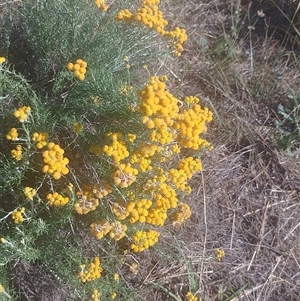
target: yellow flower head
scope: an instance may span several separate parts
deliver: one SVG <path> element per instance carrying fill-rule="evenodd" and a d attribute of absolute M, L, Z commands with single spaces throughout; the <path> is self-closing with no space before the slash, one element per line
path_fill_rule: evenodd
<path fill-rule="evenodd" d="M 6 134 L 6 139 L 9 140 L 10 140 L 14 141 L 18 139 L 18 132 L 16 128 L 11 128 L 7 135 Z"/>
<path fill-rule="evenodd" d="M 218 247 L 215 251 L 215 254 L 218 261 L 221 261 L 222 259 L 225 255 L 225 251 L 223 249 L 219 248 Z"/>
<path fill-rule="evenodd" d="M 22 157 L 22 147 L 21 145 L 17 145 L 16 148 L 17 149 L 12 149 L 11 151 L 11 155 L 15 160 L 20 161 Z"/>
<path fill-rule="evenodd" d="M 0 57 L 0 64 L 3 64 L 6 60 L 6 58 L 4 57 Z"/>
<path fill-rule="evenodd" d="M 33 200 L 33 196 L 34 197 L 36 193 L 36 189 L 29 187 L 25 187 L 23 191 L 24 191 L 24 194 L 28 200 Z"/>
<path fill-rule="evenodd" d="M 25 212 L 25 208 L 23 206 L 22 208 L 18 210 L 19 209 L 14 210 L 12 214 L 12 218 L 15 224 L 19 224 L 23 222 L 24 220 L 24 218 L 22 214 Z"/>
<path fill-rule="evenodd" d="M 198 300 L 198 296 L 197 298 L 193 293 L 189 291 L 190 292 L 187 292 L 186 296 L 186 300 L 189 301 L 197 301 Z"/>
<path fill-rule="evenodd" d="M 87 269 L 85 269 L 85 265 L 81 265 L 81 270 L 78 274 L 78 276 L 81 280 L 83 283 L 97 279 L 101 277 L 101 274 L 103 270 L 101 266 L 100 265 L 100 261 L 99 257 L 95 257 L 93 261 L 90 264 L 89 268 Z"/>
<path fill-rule="evenodd" d="M 22 123 L 27 120 L 31 111 L 31 108 L 27 106 L 22 106 L 24 107 L 19 108 L 16 110 L 15 110 L 13 115 Z"/>
<path fill-rule="evenodd" d="M 73 132 L 76 133 L 80 133 L 83 129 L 83 125 L 76 122 L 73 124 Z"/>

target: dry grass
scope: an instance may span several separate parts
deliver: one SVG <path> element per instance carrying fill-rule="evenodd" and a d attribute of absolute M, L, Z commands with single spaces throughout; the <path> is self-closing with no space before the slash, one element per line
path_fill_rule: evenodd
<path fill-rule="evenodd" d="M 153 258 L 154 264 L 150 264 L 146 272 L 148 283 L 159 283 L 176 296 L 169 296 L 163 288 L 155 290 L 152 300 L 184 300 L 185 293 L 194 285 L 200 300 L 271 300 L 300 300 L 300 198 L 299 151 L 290 155 L 279 148 L 275 140 L 277 134 L 274 121 L 278 116 L 276 112 L 279 103 L 287 105 L 287 91 L 297 89 L 300 81 L 299 66 L 299 59 L 295 53 L 289 49 L 281 49 L 279 40 L 264 37 L 250 31 L 238 38 L 238 26 L 235 31 L 231 26 L 237 26 L 237 20 L 243 20 L 247 17 L 248 4 L 238 7 L 238 1 L 200 1 L 193 0 L 168 5 L 169 13 L 177 23 L 186 27 L 189 34 L 189 40 L 180 66 L 174 66 L 174 87 L 180 87 L 178 94 L 196 94 L 202 98 L 203 103 L 211 108 L 215 114 L 214 126 L 209 128 L 208 139 L 216 146 L 213 151 L 205 155 L 203 160 L 204 168 L 203 174 L 193 180 L 194 192 L 190 199 L 193 215 L 192 219 L 176 234 L 176 244 L 171 230 L 162 241 L 167 241 L 164 246 L 168 253 Z M 221 246 L 227 253 L 221 262 L 216 261 L 214 251 Z M 141 265 L 150 261 L 146 258 Z"/>

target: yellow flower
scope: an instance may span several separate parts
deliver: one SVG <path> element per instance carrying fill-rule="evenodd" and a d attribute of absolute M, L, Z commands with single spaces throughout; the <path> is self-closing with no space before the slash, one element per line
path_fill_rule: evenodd
<path fill-rule="evenodd" d="M 92 300 L 90 301 L 100 301 L 100 292 L 96 289 L 94 289 L 92 296 Z"/>
<path fill-rule="evenodd" d="M 81 81 L 83 81 L 85 78 L 86 70 L 87 66 L 87 62 L 81 59 L 77 59 L 75 63 L 69 62 L 67 65 L 67 69 L 72 72 L 73 72 L 76 77 Z"/>
<path fill-rule="evenodd" d="M 139 271 L 139 267 L 137 263 L 132 263 L 129 268 L 130 272 L 135 275 L 137 275 Z"/>
<path fill-rule="evenodd" d="M 97 7 L 101 10 L 106 11 L 108 8 L 107 4 L 106 6 L 105 0 L 95 0 L 95 3 Z"/>
<path fill-rule="evenodd" d="M 3 64 L 6 60 L 6 58 L 4 57 L 0 57 L 0 64 Z"/>
<path fill-rule="evenodd" d="M 5 291 L 4 287 L 0 284 L 0 293 L 3 293 Z M 0 57 L 0 59 L 1 59 L 1 58 Z"/>
<path fill-rule="evenodd" d="M 10 140 L 14 141 L 18 139 L 18 133 L 16 128 L 11 128 L 7 135 L 6 134 L 6 139 L 9 140 Z"/>
<path fill-rule="evenodd" d="M 217 248 L 215 251 L 216 256 L 218 261 L 221 261 L 222 259 L 225 255 L 225 251 L 223 249 Z"/>
<path fill-rule="evenodd" d="M 15 110 L 13 115 L 22 123 L 27 120 L 29 115 L 31 111 L 31 108 L 27 106 L 24 106 L 20 108 L 16 110 Z"/>
<path fill-rule="evenodd" d="M 110 237 L 117 241 L 123 238 L 126 234 L 127 226 L 123 224 L 122 225 L 119 221 L 115 221 L 117 222 L 111 224 Z"/>
<path fill-rule="evenodd" d="M 197 301 L 198 299 L 198 297 L 197 297 L 189 291 L 188 293 L 187 291 L 186 297 L 187 301 Z"/>
<path fill-rule="evenodd" d="M 48 134 L 47 132 L 37 133 L 39 132 L 34 132 L 31 139 L 33 142 L 37 142 L 36 145 L 37 148 L 40 149 L 47 145 Z"/>
<path fill-rule="evenodd" d="M 5 238 L 1 237 L 0 240 L 1 243 L 5 243 L 6 239 L 5 241 Z"/>
<path fill-rule="evenodd" d="M 83 129 L 83 125 L 76 122 L 76 123 L 73 124 L 73 132 L 76 133 L 80 133 Z"/>
<path fill-rule="evenodd" d="M 85 266 L 86 265 L 81 265 L 81 270 L 78 274 L 78 276 L 81 280 L 83 283 L 97 279 L 101 277 L 101 274 L 103 270 L 101 266 L 100 265 L 100 261 L 99 257 L 95 257 L 93 261 L 91 262 L 89 267 L 86 271 Z"/>
<path fill-rule="evenodd" d="M 13 211 L 12 216 L 12 218 L 15 224 L 19 224 L 23 222 L 24 220 L 24 218 L 22 214 L 25 212 L 25 208 L 23 207 L 19 210 L 17 209 Z"/>
<path fill-rule="evenodd" d="M 93 222 L 90 226 L 92 234 L 96 239 L 100 239 L 107 234 L 108 234 L 112 227 L 111 226 L 107 220 L 103 220 L 99 222 Z"/>
<path fill-rule="evenodd" d="M 113 276 L 113 278 L 116 282 L 117 281 L 119 280 L 119 276 L 116 272 Z"/>
<path fill-rule="evenodd" d="M 65 175 L 69 173 L 69 169 L 66 166 L 69 162 L 68 158 L 63 157 L 64 151 L 64 150 L 60 148 L 60 146 L 50 141 L 47 145 L 48 150 L 45 150 L 42 155 L 43 155 L 43 160 L 45 164 L 41 170 L 45 173 L 51 174 L 54 179 L 60 179 L 61 175 Z"/>
<path fill-rule="evenodd" d="M 135 252 L 140 252 L 145 250 L 152 246 L 157 242 L 160 235 L 160 233 L 156 231 L 153 230 L 145 231 L 138 230 L 134 235 L 132 238 L 134 242 L 135 243 L 131 244 L 131 249 Z"/>
<path fill-rule="evenodd" d="M 33 200 L 34 195 L 35 197 L 36 191 L 34 188 L 29 187 L 25 187 L 23 191 L 25 195 L 28 200 Z"/>
<path fill-rule="evenodd" d="M 115 299 L 117 295 L 116 292 L 113 292 L 111 295 L 111 299 Z"/>
<path fill-rule="evenodd" d="M 69 197 L 64 197 L 56 192 L 47 194 L 46 198 L 49 202 L 51 207 L 52 206 L 58 207 L 61 206 L 65 206 L 69 201 Z"/>
<path fill-rule="evenodd" d="M 17 145 L 16 148 L 16 149 L 11 150 L 11 156 L 18 161 L 21 160 L 22 156 L 22 147 L 21 145 Z"/>

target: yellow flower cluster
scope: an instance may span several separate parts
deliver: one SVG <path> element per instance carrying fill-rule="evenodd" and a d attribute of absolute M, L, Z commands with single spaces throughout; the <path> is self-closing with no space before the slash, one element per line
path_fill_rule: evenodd
<path fill-rule="evenodd" d="M 100 301 L 100 292 L 96 289 L 94 289 L 93 293 L 91 297 L 92 297 L 92 300 L 89 301 Z"/>
<path fill-rule="evenodd" d="M 6 134 L 6 139 L 9 140 L 10 140 L 14 141 L 18 139 L 18 132 L 16 128 L 11 128 L 7 135 Z"/>
<path fill-rule="evenodd" d="M 34 142 L 36 142 L 36 146 L 39 150 L 40 149 L 47 145 L 48 134 L 47 132 L 37 133 L 39 132 L 34 132 L 31 139 Z"/>
<path fill-rule="evenodd" d="M 115 222 L 111 224 L 111 229 L 109 234 L 111 238 L 112 238 L 116 241 L 118 241 L 124 237 L 126 235 L 127 227 L 125 224 L 122 224 L 118 221 Z"/>
<path fill-rule="evenodd" d="M 113 292 L 111 295 L 111 299 L 114 300 L 115 299 L 117 295 L 116 292 Z"/>
<path fill-rule="evenodd" d="M 18 122 L 22 122 L 22 123 L 27 120 L 31 111 L 31 108 L 27 106 L 24 106 L 20 108 L 16 110 L 15 110 L 13 115 L 20 121 Z"/>
<path fill-rule="evenodd" d="M 109 183 L 105 182 L 107 181 L 100 180 L 98 183 L 94 184 L 92 192 L 94 193 L 95 197 L 99 198 L 100 199 L 106 196 L 112 192 L 112 189 Z"/>
<path fill-rule="evenodd" d="M 47 145 L 48 150 L 43 151 L 43 160 L 45 164 L 43 167 L 42 171 L 45 173 L 51 174 L 54 179 L 60 179 L 61 175 L 65 175 L 69 173 L 69 169 L 66 166 L 69 162 L 68 158 L 63 157 L 64 153 L 64 150 L 60 148 L 60 146 L 50 141 Z"/>
<path fill-rule="evenodd" d="M 172 127 L 174 120 L 177 116 L 179 111 L 178 104 L 177 106 L 178 100 L 173 95 L 166 90 L 166 84 L 158 79 L 160 78 L 156 76 L 155 77 L 151 77 L 149 82 L 143 89 L 138 92 L 138 96 L 141 98 L 141 103 L 139 107 L 139 111 L 143 116 L 142 121 L 146 126 L 147 128 L 151 130 L 150 135 L 150 141 L 159 143 L 163 145 L 171 143 L 174 138 L 175 132 Z"/>
<path fill-rule="evenodd" d="M 129 142 L 133 143 L 136 139 L 136 135 L 131 133 L 130 132 L 127 136 Z"/>
<path fill-rule="evenodd" d="M 138 174 L 138 170 L 131 165 L 130 163 L 125 163 L 127 164 L 120 164 L 117 169 L 112 176 L 116 185 L 121 188 L 125 188 L 129 186 L 134 182 L 136 181 L 136 175 Z"/>
<path fill-rule="evenodd" d="M 142 23 L 148 27 L 150 28 L 154 28 L 157 32 L 163 35 L 165 34 L 165 32 L 164 28 L 168 23 L 168 21 L 164 19 L 161 11 L 159 10 L 158 5 L 160 2 L 160 0 L 144 0 L 143 3 L 142 7 L 138 9 L 135 18 L 137 21 Z"/>
<path fill-rule="evenodd" d="M 130 272 L 135 275 L 137 275 L 139 272 L 139 268 L 138 264 L 134 262 L 135 263 L 132 263 L 129 267 Z"/>
<path fill-rule="evenodd" d="M 86 267 L 84 264 L 80 266 L 81 270 L 78 274 L 78 276 L 81 280 L 84 283 L 88 281 L 91 281 L 100 278 L 101 274 L 103 270 L 101 266 L 100 265 L 100 261 L 99 257 L 95 257 L 93 261 L 91 262 L 89 267 L 86 271 Z"/>
<path fill-rule="evenodd" d="M 3 64 L 6 60 L 6 58 L 4 57 L 0 57 L 0 64 Z"/>
<path fill-rule="evenodd" d="M 76 78 L 82 81 L 85 79 L 86 70 L 87 66 L 87 62 L 81 59 L 77 59 L 74 65 L 72 62 L 70 62 L 67 64 L 67 68 L 68 70 L 73 72 Z"/>
<path fill-rule="evenodd" d="M 112 189 L 110 185 L 106 181 L 100 180 L 100 181 L 92 186 L 88 185 L 84 185 L 82 191 L 78 191 L 76 194 L 79 200 L 75 203 L 74 207 L 75 211 L 79 214 L 86 214 L 90 212 L 90 211 L 94 211 L 99 204 L 99 199 L 103 198 L 112 192 Z"/>
<path fill-rule="evenodd" d="M 170 37 L 172 39 L 172 43 L 175 49 L 174 55 L 176 56 L 180 56 L 184 49 L 182 45 L 188 38 L 185 29 L 177 27 L 174 30 L 165 32 L 164 36 Z"/>
<path fill-rule="evenodd" d="M 18 161 L 21 160 L 22 156 L 22 147 L 21 145 L 17 145 L 16 148 L 17 149 L 12 149 L 11 152 L 11 156 Z"/>
<path fill-rule="evenodd" d="M 153 192 L 154 204 L 150 209 L 147 216 L 146 221 L 147 223 L 159 226 L 163 226 L 167 217 L 167 211 L 172 208 L 176 208 L 178 201 L 177 197 L 176 192 L 172 187 L 163 182 L 166 179 L 164 178 L 162 182 L 157 186 L 153 185 L 153 187 L 156 187 L 154 191 Z M 148 184 L 149 186 L 149 181 Z"/>
<path fill-rule="evenodd" d="M 127 229 L 127 225 L 122 224 L 118 221 L 115 222 L 110 224 L 107 220 L 103 220 L 99 222 L 93 222 L 90 226 L 92 235 L 97 239 L 99 240 L 100 239 L 109 233 L 110 237 L 117 241 L 124 237 L 126 233 Z"/>
<path fill-rule="evenodd" d="M 111 228 L 112 228 L 108 221 L 107 220 L 103 220 L 99 222 L 93 222 L 90 226 L 92 235 L 97 239 L 99 240 L 100 239 L 110 232 Z"/>
<path fill-rule="evenodd" d="M 79 199 L 74 205 L 74 207 L 75 211 L 79 214 L 86 214 L 90 212 L 95 210 L 99 204 L 99 200 L 96 198 L 89 192 L 83 191 L 85 192 L 77 192 L 76 194 Z"/>
<path fill-rule="evenodd" d="M 206 127 L 205 123 L 212 121 L 212 112 L 205 108 L 203 110 L 199 104 L 195 104 L 190 108 L 182 111 L 182 113 L 178 115 L 175 123 L 173 126 L 173 128 L 179 131 L 178 138 L 177 137 L 178 142 L 182 147 L 186 148 L 190 148 L 196 150 L 202 147 L 208 147 L 211 145 L 207 141 L 199 137 L 200 134 L 206 132 Z"/>
<path fill-rule="evenodd" d="M 74 133 L 80 133 L 83 129 L 83 125 L 76 122 L 73 124 L 73 129 L 72 129 Z"/>
<path fill-rule="evenodd" d="M 152 160 L 151 159 L 158 150 L 159 152 L 159 147 L 153 143 L 149 144 L 145 143 L 142 143 L 134 152 L 131 156 L 130 161 L 131 164 L 137 164 L 139 169 L 141 172 L 145 172 L 153 169 L 152 168 L 151 164 Z"/>
<path fill-rule="evenodd" d="M 46 198 L 49 202 L 51 207 L 52 206 L 58 207 L 62 206 L 65 206 L 69 201 L 69 197 L 65 197 L 62 195 L 56 192 L 52 193 L 50 193 L 46 195 Z"/>
<path fill-rule="evenodd" d="M 184 50 L 182 44 L 186 41 L 188 37 L 186 33 L 185 29 L 177 27 L 173 30 L 169 31 L 164 28 L 168 25 L 168 21 L 164 18 L 162 13 L 158 7 L 160 0 L 144 0 L 142 6 L 136 10 L 138 12 L 134 15 L 127 9 L 122 10 L 118 12 L 117 16 L 115 17 L 115 21 L 126 21 L 124 22 L 136 21 L 143 24 L 148 27 L 154 29 L 158 33 L 163 36 L 170 38 L 175 49 L 174 54 L 176 56 L 180 56 L 183 50 Z"/>
<path fill-rule="evenodd" d="M 200 102 L 198 101 L 200 101 L 198 97 L 194 96 L 187 96 L 184 98 L 184 102 L 187 104 L 196 104 Z"/>
<path fill-rule="evenodd" d="M 121 93 L 127 96 L 133 91 L 133 86 L 124 85 L 123 84 L 119 90 L 120 92 Z"/>
<path fill-rule="evenodd" d="M 127 207 L 125 211 L 129 212 L 131 217 L 130 216 L 129 222 L 131 223 L 135 223 L 138 221 L 141 223 L 145 223 L 149 212 L 148 213 L 148 209 L 152 206 L 152 202 L 151 200 L 143 199 L 137 202 L 130 202 Z"/>
<path fill-rule="evenodd" d="M 221 261 L 222 259 L 225 255 L 225 251 L 223 249 L 217 248 L 215 251 L 216 257 L 218 261 Z"/>
<path fill-rule="evenodd" d="M 186 300 L 189 301 L 197 301 L 198 300 L 198 296 L 197 298 L 192 292 L 187 292 L 186 296 Z"/>
<path fill-rule="evenodd" d="M 36 189 L 29 187 L 25 187 L 23 191 L 24 193 L 24 194 L 28 200 L 33 200 L 33 198 L 36 194 Z"/>
<path fill-rule="evenodd" d="M 149 140 L 162 145 L 166 145 L 175 142 L 180 146 L 184 148 L 189 148 L 196 150 L 202 147 L 210 147 L 210 144 L 205 140 L 198 136 L 206 131 L 206 122 L 210 122 L 212 119 L 212 113 L 206 108 L 201 108 L 198 103 L 199 99 L 193 96 L 191 96 L 187 99 L 194 102 L 190 108 L 180 110 L 178 104 L 180 101 L 167 91 L 165 83 L 158 77 L 151 77 L 149 82 L 143 89 L 138 92 L 138 95 L 141 99 L 141 103 L 139 107 L 139 112 L 143 115 L 142 120 L 145 125 L 150 130 Z M 168 148 L 163 150 L 173 153 L 179 153 L 180 151 L 179 146 L 173 145 L 173 149 Z M 165 157 L 168 158 L 170 154 L 166 154 Z"/>
<path fill-rule="evenodd" d="M 141 99 L 141 103 L 139 109 L 140 113 L 145 116 L 149 117 L 153 115 L 158 118 L 162 118 L 162 120 L 157 121 L 156 125 L 153 120 L 153 125 L 149 123 L 145 125 L 149 128 L 155 127 L 153 126 L 159 127 L 163 121 L 169 126 L 173 124 L 172 119 L 176 117 L 178 113 L 179 109 L 177 105 L 178 101 L 173 95 L 166 90 L 166 86 L 165 82 L 161 81 L 158 76 L 152 76 L 149 81 L 149 83 L 145 85 L 145 87 L 138 92 L 138 95 Z M 147 123 L 150 119 L 144 118 L 143 122 Z"/>
<path fill-rule="evenodd" d="M 118 163 L 122 160 L 129 156 L 129 153 L 126 147 L 125 142 L 122 138 L 122 134 L 120 133 L 108 133 L 107 135 L 111 140 L 111 144 L 107 145 L 104 145 L 103 150 L 104 153 L 108 156 L 113 158 L 114 163 Z"/>
<path fill-rule="evenodd" d="M 91 153 L 97 156 L 99 156 L 103 153 L 102 148 L 100 145 L 92 145 L 89 150 Z"/>
<path fill-rule="evenodd" d="M 114 214 L 119 220 L 123 220 L 127 217 L 129 216 L 129 211 L 127 209 L 127 205 L 124 200 L 120 198 L 115 202 L 114 202 L 112 206 L 112 210 Z"/>
<path fill-rule="evenodd" d="M 158 232 L 153 230 L 145 231 L 138 230 L 134 235 L 132 238 L 134 242 L 134 243 L 131 244 L 131 249 L 135 252 L 141 252 L 147 249 L 152 246 L 156 243 L 158 242 L 158 237 L 159 239 L 160 233 Z"/>
<path fill-rule="evenodd" d="M 105 0 L 95 0 L 95 5 L 100 9 L 104 11 L 106 11 L 108 8 L 107 3 L 106 5 Z"/>
<path fill-rule="evenodd" d="M 12 216 L 12 218 L 15 224 L 19 224 L 23 222 L 24 220 L 23 213 L 24 215 L 25 209 L 23 206 L 20 210 L 17 209 L 13 211 Z"/>
<path fill-rule="evenodd" d="M 189 218 L 190 218 L 191 214 L 191 211 L 189 206 L 187 205 L 189 204 L 184 203 L 180 202 L 182 203 L 179 203 L 176 209 L 176 212 L 173 213 L 170 217 L 170 218 L 173 222 L 174 227 L 175 226 L 179 226 L 182 225 L 183 222 Z"/>
<path fill-rule="evenodd" d="M 194 173 L 198 172 L 202 170 L 202 164 L 200 160 L 196 158 L 190 157 L 186 157 L 188 158 L 183 158 L 179 163 L 177 169 L 173 168 L 169 170 L 168 177 L 169 181 L 171 181 L 176 187 L 177 188 L 190 194 L 191 190 L 190 186 L 187 186 L 187 180 L 191 179 Z"/>
<path fill-rule="evenodd" d="M 114 19 L 116 21 L 122 21 L 120 20 L 127 22 L 133 21 L 135 20 L 135 16 L 127 9 L 123 9 L 125 10 L 120 10 L 117 14 Z"/>

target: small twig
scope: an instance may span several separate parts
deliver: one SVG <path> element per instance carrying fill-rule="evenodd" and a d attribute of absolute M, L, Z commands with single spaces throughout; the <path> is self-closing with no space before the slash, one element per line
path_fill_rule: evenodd
<path fill-rule="evenodd" d="M 267 214 L 268 207 L 269 203 L 268 203 L 265 209 L 263 219 L 261 225 L 260 233 L 259 235 L 259 239 L 258 243 L 257 243 L 252 257 L 247 269 L 248 272 L 251 266 L 253 261 L 259 252 L 261 247 L 261 243 L 263 238 L 264 228 L 265 230 L 265 225 Z"/>
<path fill-rule="evenodd" d="M 235 229 L 235 219 L 236 215 L 235 214 L 235 210 L 233 214 L 232 230 L 231 237 L 230 246 L 230 250 L 232 250 L 233 241 Z"/>
<path fill-rule="evenodd" d="M 207 225 L 206 206 L 206 196 L 205 189 L 203 172 L 201 172 L 202 185 L 203 193 L 203 212 L 205 229 L 204 238 L 204 244 L 202 253 L 202 257 L 200 269 L 199 284 L 199 290 L 200 290 L 203 274 L 204 260 L 206 251 L 207 233 L 208 229 Z M 199 188 L 197 192 L 197 195 L 199 195 L 200 187 Z"/>
<path fill-rule="evenodd" d="M 158 262 L 157 262 L 150 271 L 147 275 L 143 281 L 143 283 L 144 285 L 151 274 L 152 272 L 158 264 Z"/>
<path fill-rule="evenodd" d="M 245 290 L 242 294 L 244 295 L 240 296 L 242 295 L 237 296 L 230 300 L 233 301 L 239 301 L 245 297 L 246 297 L 264 285 L 261 285 L 263 284 L 259 285 L 251 289 Z"/>
<path fill-rule="evenodd" d="M 300 271 L 300 265 L 295 256 L 293 252 L 291 252 L 292 255 Z"/>
<path fill-rule="evenodd" d="M 283 203 L 285 203 L 288 201 L 284 200 L 276 203 L 271 204 L 267 204 L 265 207 L 261 208 L 258 209 L 254 211 L 248 212 L 247 213 L 242 216 L 245 217 L 249 215 L 255 214 L 264 209 L 267 209 L 277 205 L 279 205 Z"/>
<path fill-rule="evenodd" d="M 277 267 L 281 260 L 281 257 L 277 257 L 277 261 L 274 267 L 270 273 L 267 279 L 263 285 L 262 284 L 262 288 L 258 295 L 256 299 L 256 301 L 259 301 L 261 295 L 264 288 L 268 283 L 271 277 L 275 271 Z"/>
<path fill-rule="evenodd" d="M 300 222 L 295 226 L 293 227 L 285 237 L 283 240 L 284 241 L 291 235 L 293 231 L 294 231 L 300 226 Z"/>

